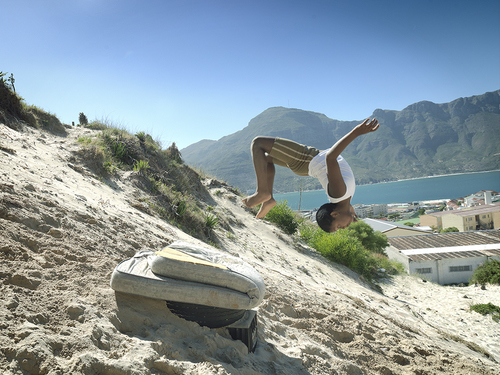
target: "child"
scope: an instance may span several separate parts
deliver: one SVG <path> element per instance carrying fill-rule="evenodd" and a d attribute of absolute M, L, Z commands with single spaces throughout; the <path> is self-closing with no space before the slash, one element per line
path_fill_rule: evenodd
<path fill-rule="evenodd" d="M 348 227 L 353 221 L 357 221 L 356 216 L 350 202 L 355 190 L 355 183 L 354 176 L 350 167 L 340 154 L 358 136 L 375 131 L 380 127 L 376 119 L 366 119 L 333 145 L 330 149 L 321 151 L 313 147 L 305 146 L 286 139 L 269 137 L 257 137 L 252 141 L 251 150 L 257 181 L 256 193 L 242 200 L 248 208 L 263 204 L 255 218 L 263 218 L 276 203 L 272 195 L 275 172 L 274 164 L 287 167 L 297 174 L 303 176 L 312 176 L 318 178 L 326 192 L 329 202 L 320 207 L 316 215 L 317 222 L 321 229 L 327 232 L 334 232 L 339 229 Z"/>

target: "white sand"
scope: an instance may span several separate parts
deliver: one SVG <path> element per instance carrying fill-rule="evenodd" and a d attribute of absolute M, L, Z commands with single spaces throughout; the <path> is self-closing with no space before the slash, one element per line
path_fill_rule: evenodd
<path fill-rule="evenodd" d="M 211 195 L 200 195 L 227 225 L 215 231 L 214 240 L 223 251 L 239 256 L 257 269 L 265 279 L 267 290 L 265 299 L 258 309 L 258 343 L 255 353 L 249 353 L 242 343 L 231 339 L 226 329 L 209 329 L 177 317 L 167 309 L 164 302 L 116 293 L 108 286 L 115 265 L 142 249 L 159 249 L 176 239 L 201 243 L 159 218 L 140 210 L 138 176 L 134 172 L 122 173 L 104 185 L 71 154 L 80 147 L 74 142 L 79 136 L 95 133 L 89 129 L 71 128 L 67 137 L 60 137 L 30 129 L 20 133 L 0 124 L 0 206 L 0 374 L 243 374 L 496 374 L 500 367 L 499 324 L 468 309 L 469 304 L 490 302 L 500 306 L 500 289 L 489 285 L 485 291 L 474 287 L 458 288 L 442 287 L 410 277 L 397 277 L 381 285 L 385 294 L 375 291 L 350 270 L 325 260 L 313 250 L 264 221 L 254 219 L 229 186 L 209 179 L 203 181 Z"/>

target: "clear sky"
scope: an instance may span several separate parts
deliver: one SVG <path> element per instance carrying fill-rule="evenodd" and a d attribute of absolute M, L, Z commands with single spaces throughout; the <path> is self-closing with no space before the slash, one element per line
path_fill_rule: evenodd
<path fill-rule="evenodd" d="M 365 0 L 49 0 L 2 0 L 0 30 L 2 37 L 0 52 L 0 71 L 14 74 L 16 90 L 26 101 L 54 114 L 64 123 L 78 122 L 78 114 L 83 111 L 89 119 L 107 120 L 132 132 L 145 130 L 166 147 L 174 141 L 180 149 L 203 139 L 217 139 L 243 129 L 251 119 L 270 107 L 281 106 L 319 112 L 337 120 L 360 120 L 371 115 L 376 108 L 399 110 L 413 103 L 424 100 L 441 103 L 500 89 L 500 0 Z"/>

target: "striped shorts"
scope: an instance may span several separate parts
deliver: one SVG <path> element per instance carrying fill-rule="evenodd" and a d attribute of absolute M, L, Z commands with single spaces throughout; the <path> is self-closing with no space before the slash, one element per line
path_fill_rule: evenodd
<path fill-rule="evenodd" d="M 274 144 L 269 154 L 273 159 L 273 163 L 277 165 L 289 168 L 296 174 L 302 176 L 308 176 L 309 164 L 314 157 L 320 153 L 318 149 L 300 144 L 290 140 L 276 137 L 274 143 Z"/>

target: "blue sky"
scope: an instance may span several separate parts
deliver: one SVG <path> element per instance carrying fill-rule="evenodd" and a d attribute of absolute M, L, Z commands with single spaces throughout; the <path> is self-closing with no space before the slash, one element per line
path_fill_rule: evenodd
<path fill-rule="evenodd" d="M 500 89 L 500 0 L 463 1 L 459 0 L 380 1 L 292 0 L 183 0 L 3 0 L 2 4 L 0 70 L 14 74 L 16 90 L 26 101 L 57 115 L 64 123 L 78 122 L 78 114 L 83 111 L 89 119 L 107 120 L 132 132 L 145 130 L 166 147 L 174 141 L 180 149 L 203 139 L 217 139 L 243 129 L 251 119 L 270 107 L 283 106 L 318 112 L 338 120 L 360 120 L 371 115 L 376 108 L 399 110 L 422 99 L 440 103 Z"/>

